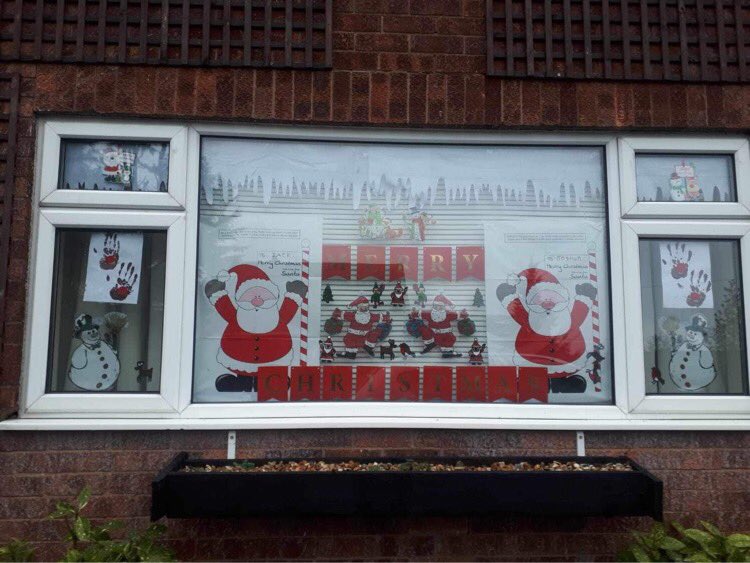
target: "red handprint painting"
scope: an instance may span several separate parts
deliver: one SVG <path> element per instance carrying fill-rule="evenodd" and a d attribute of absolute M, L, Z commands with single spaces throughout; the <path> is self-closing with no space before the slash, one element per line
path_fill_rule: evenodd
<path fill-rule="evenodd" d="M 139 285 L 141 274 L 143 242 L 143 233 L 134 231 L 108 231 L 91 233 L 87 265 L 84 301 L 92 302 L 134 304 L 138 303 Z"/>
<path fill-rule="evenodd" d="M 138 280 L 138 275 L 136 272 L 133 264 L 130 262 L 126 264 L 121 262 L 116 281 L 109 293 L 111 298 L 116 301 L 124 301 L 132 292 Z"/>
<path fill-rule="evenodd" d="M 662 291 L 662 306 L 666 308 L 688 309 L 693 308 L 713 308 L 713 300 L 710 246 L 708 242 L 700 241 L 676 241 L 664 241 L 659 244 L 660 252 Z"/>
<path fill-rule="evenodd" d="M 669 243 L 665 244 L 669 255 L 669 259 L 662 258 L 663 265 L 669 266 L 671 263 L 671 268 L 670 272 L 672 277 L 677 280 L 687 277 L 689 268 L 694 252 L 690 249 L 686 250 L 686 242 L 681 243 L 677 242 L 673 244 Z"/>
<path fill-rule="evenodd" d="M 105 270 L 112 270 L 116 268 L 119 262 L 119 257 L 120 245 L 117 233 L 106 233 L 103 247 L 101 251 L 102 255 L 99 261 L 100 267 Z M 93 252 L 97 252 L 96 248 Z"/>

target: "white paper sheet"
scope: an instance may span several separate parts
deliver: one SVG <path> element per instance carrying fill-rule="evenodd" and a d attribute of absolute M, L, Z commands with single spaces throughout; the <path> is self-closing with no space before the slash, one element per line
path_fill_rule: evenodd
<path fill-rule="evenodd" d="M 549 402 L 587 402 L 611 393 L 611 372 L 608 306 L 598 307 L 599 303 L 608 304 L 608 287 L 603 225 L 600 221 L 579 219 L 574 223 L 564 218 L 545 218 L 543 222 L 535 219 L 498 221 L 484 224 L 485 231 L 487 316 L 488 348 L 491 365 L 547 368 L 551 371 L 569 369 L 587 380 L 585 393 L 550 393 Z M 583 340 L 581 353 L 570 353 L 563 359 L 562 350 L 553 351 L 550 356 L 566 363 L 560 366 L 530 361 L 527 352 L 519 348 L 518 335 L 525 327 L 540 333 L 548 329 L 550 335 L 558 336 L 577 326 Z M 532 320 L 527 300 L 532 300 L 534 294 L 526 290 L 537 285 L 526 281 L 535 276 L 541 282 L 536 289 L 549 286 L 565 298 L 549 316 L 543 311 Z M 602 365 L 601 392 L 596 390 L 586 371 L 590 363 L 586 355 L 594 350 L 595 338 L 605 346 L 601 354 L 607 359 Z M 502 302 L 498 295 L 498 287 L 504 284 L 515 288 Z M 520 308 L 511 316 L 515 306 Z M 511 308 L 511 303 L 517 299 L 517 303 Z M 590 298 L 594 289 L 595 299 Z M 531 269 L 538 271 L 529 275 Z"/>
<path fill-rule="evenodd" d="M 247 401 L 253 393 L 217 392 L 214 381 L 220 374 L 232 372 L 219 359 L 222 336 L 228 324 L 205 294 L 206 283 L 222 276 L 236 266 L 244 264 L 259 267 L 277 289 L 279 297 L 277 307 L 282 307 L 287 283 L 301 280 L 303 248 L 308 248 L 310 257 L 307 316 L 307 365 L 319 364 L 319 340 L 321 286 L 320 267 L 322 256 L 322 220 L 320 216 L 247 213 L 238 216 L 206 217 L 201 218 L 200 253 L 197 294 L 194 393 L 194 399 L 198 401 Z M 287 326 L 292 339 L 292 354 L 263 365 L 300 365 L 301 306 Z"/>
<path fill-rule="evenodd" d="M 696 241 L 686 241 L 660 242 L 660 255 L 663 307 L 683 309 L 713 308 L 713 297 L 710 252 L 709 243 Z"/>
<path fill-rule="evenodd" d="M 91 235 L 87 265 L 86 282 L 83 300 L 90 302 L 134 304 L 138 302 L 141 273 L 143 242 L 143 234 L 135 232 L 98 232 Z"/>

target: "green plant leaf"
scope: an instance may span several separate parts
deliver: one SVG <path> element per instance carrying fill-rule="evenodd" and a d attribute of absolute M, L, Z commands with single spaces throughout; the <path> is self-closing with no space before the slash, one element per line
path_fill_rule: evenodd
<path fill-rule="evenodd" d="M 736 533 L 730 535 L 726 538 L 727 544 L 733 548 L 740 549 L 750 549 L 750 535 L 744 534 Z"/>
<path fill-rule="evenodd" d="M 631 552 L 634 557 L 636 562 L 641 563 L 648 563 L 652 561 L 652 560 L 644 549 L 637 545 L 631 546 Z"/>
<path fill-rule="evenodd" d="M 722 537 L 723 539 L 723 535 L 718 528 L 714 525 L 708 522 L 704 521 L 700 521 L 700 524 L 710 533 L 714 536 L 717 537 Z"/>
<path fill-rule="evenodd" d="M 666 535 L 660 539 L 658 543 L 658 548 L 663 550 L 678 551 L 683 549 L 686 547 L 684 543 L 673 537 Z"/>
<path fill-rule="evenodd" d="M 90 498 L 91 492 L 88 487 L 84 487 L 78 495 L 76 499 L 78 510 L 82 510 L 87 505 Z"/>

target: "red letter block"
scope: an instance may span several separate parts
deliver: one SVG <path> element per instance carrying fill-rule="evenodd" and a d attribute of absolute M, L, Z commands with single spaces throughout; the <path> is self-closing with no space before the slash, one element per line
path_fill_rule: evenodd
<path fill-rule="evenodd" d="M 518 382 L 519 392 L 519 402 L 537 402 L 548 403 L 549 380 L 546 368 L 534 367 L 519 367 L 519 374 Z"/>
<path fill-rule="evenodd" d="M 351 279 L 351 249 L 350 245 L 323 245 L 322 256 L 322 279 L 325 280 L 335 278 L 339 278 L 347 280 Z"/>
<path fill-rule="evenodd" d="M 423 391 L 423 400 L 427 401 L 452 402 L 452 368 L 447 366 L 424 366 Z"/>
<path fill-rule="evenodd" d="M 390 370 L 390 400 L 395 401 L 419 401 L 419 367 L 403 366 L 392 366 Z"/>
<path fill-rule="evenodd" d="M 372 279 L 380 281 L 385 281 L 385 246 L 377 246 L 361 245 L 357 247 L 357 264 L 356 262 L 357 271 L 356 280 L 363 280 Z"/>
<path fill-rule="evenodd" d="M 486 402 L 486 375 L 484 366 L 461 366 L 456 368 L 457 401 L 462 402 Z"/>
<path fill-rule="evenodd" d="M 321 375 L 319 366 L 292 366 L 291 371 L 290 401 L 302 401 L 306 400 L 317 401 L 321 399 Z"/>
<path fill-rule="evenodd" d="M 328 401 L 344 400 L 348 401 L 352 400 L 352 366 L 323 366 L 323 388 L 322 392 L 323 400 Z"/>
<path fill-rule="evenodd" d="M 406 280 L 413 281 L 417 281 L 418 269 L 418 247 L 410 247 L 390 246 L 390 260 L 389 279 L 392 281 L 401 281 Z"/>
<path fill-rule="evenodd" d="M 279 401 L 288 401 L 289 382 L 288 375 L 288 366 L 265 366 L 258 369 L 258 402 Z"/>
<path fill-rule="evenodd" d="M 385 368 L 378 366 L 357 366 L 357 378 L 355 400 L 360 401 L 365 400 L 384 401 L 385 397 Z"/>
<path fill-rule="evenodd" d="M 506 401 L 514 403 L 518 401 L 517 366 L 488 366 L 488 400 L 491 402 L 504 402 Z"/>
<path fill-rule="evenodd" d="M 472 278 L 483 282 L 485 275 L 484 252 L 484 246 L 467 246 L 456 248 L 456 280 L 459 281 L 465 279 Z"/>
<path fill-rule="evenodd" d="M 423 276 L 425 281 L 433 279 L 441 279 L 449 281 L 452 279 L 452 251 L 451 247 L 444 247 L 431 246 L 423 248 Z"/>

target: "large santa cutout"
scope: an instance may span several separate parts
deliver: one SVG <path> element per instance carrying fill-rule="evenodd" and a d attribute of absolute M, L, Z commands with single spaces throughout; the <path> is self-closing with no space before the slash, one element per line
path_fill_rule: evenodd
<path fill-rule="evenodd" d="M 520 328 L 515 341 L 514 363 L 519 366 L 545 367 L 550 377 L 550 392 L 581 393 L 586 390 L 586 381 L 579 373 L 586 365 L 586 341 L 581 329 L 588 316 L 597 292 L 591 283 L 583 283 L 575 286 L 576 295 L 572 300 L 568 291 L 553 274 L 543 269 L 529 268 L 510 278 L 507 283 L 500 284 L 496 291 L 497 298 Z"/>
<path fill-rule="evenodd" d="M 286 292 L 282 297 L 278 288 L 269 278 L 263 270 L 253 265 L 241 264 L 219 274 L 216 279 L 207 282 L 205 289 L 206 296 L 227 324 L 222 336 L 216 360 L 231 372 L 220 375 L 216 381 L 216 390 L 224 392 L 257 391 L 257 370 L 261 365 L 290 365 L 293 360 L 294 350 L 289 324 L 294 318 L 302 301 L 308 290 L 307 284 L 300 280 L 286 282 Z"/>

